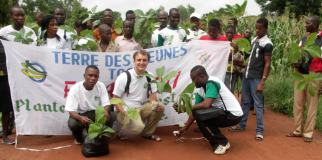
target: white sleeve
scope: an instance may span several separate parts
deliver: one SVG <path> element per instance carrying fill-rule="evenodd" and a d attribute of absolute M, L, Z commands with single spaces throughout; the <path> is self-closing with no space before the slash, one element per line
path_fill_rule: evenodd
<path fill-rule="evenodd" d="M 78 99 L 76 95 L 79 91 L 77 88 L 77 86 L 73 87 L 72 86 L 68 94 L 65 107 L 65 110 L 70 112 L 73 111 L 78 112 L 78 110 L 79 104 Z"/>
<path fill-rule="evenodd" d="M 115 82 L 113 93 L 113 95 L 115 95 L 119 97 L 121 97 L 124 92 L 125 87 L 127 82 L 127 77 L 126 73 L 123 72 L 123 73 L 118 76 Z"/>
<path fill-rule="evenodd" d="M 103 83 L 99 83 L 99 86 L 101 94 L 100 97 L 101 104 L 104 108 L 106 105 L 110 105 L 108 94 L 105 86 Z"/>
<path fill-rule="evenodd" d="M 4 38 L 6 38 L 5 35 L 3 27 L 1 30 L 0 28 L 0 36 Z"/>

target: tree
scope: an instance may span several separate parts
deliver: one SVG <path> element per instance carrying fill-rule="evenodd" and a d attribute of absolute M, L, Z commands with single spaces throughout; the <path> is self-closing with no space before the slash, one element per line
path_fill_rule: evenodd
<path fill-rule="evenodd" d="M 5 26 L 9 24 L 10 24 L 10 11 L 8 10 L 11 8 L 7 6 L 11 6 L 16 5 L 18 4 L 18 0 L 1 0 L 0 2 L 0 6 L 3 6 L 0 9 L 0 27 Z"/>
<path fill-rule="evenodd" d="M 291 13 L 295 13 L 295 16 L 298 17 L 302 15 L 305 15 L 310 13 L 314 15 L 320 15 L 321 13 L 320 11 L 322 0 L 310 0 L 306 1 L 300 0 L 255 0 L 261 7 L 262 12 L 265 14 L 271 13 L 274 12 L 278 15 L 280 15 L 284 13 L 286 7 L 287 8 L 289 9 Z"/>
<path fill-rule="evenodd" d="M 117 11 L 113 11 L 113 15 L 114 21 L 121 20 L 122 20 L 121 13 Z"/>
<path fill-rule="evenodd" d="M 177 7 L 180 13 L 180 24 L 184 24 L 184 21 L 188 20 L 189 16 L 187 9 L 182 5 L 180 5 Z"/>
<path fill-rule="evenodd" d="M 195 12 L 195 8 L 193 7 L 189 4 L 187 6 L 187 10 L 189 14 L 190 15 Z"/>

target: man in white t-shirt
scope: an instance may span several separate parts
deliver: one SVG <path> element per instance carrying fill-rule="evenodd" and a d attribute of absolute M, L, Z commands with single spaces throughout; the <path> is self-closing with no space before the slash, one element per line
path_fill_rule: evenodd
<path fill-rule="evenodd" d="M 66 103 L 65 110 L 69 112 L 70 115 L 68 123 L 68 126 L 72 132 L 75 139 L 74 145 L 78 145 L 82 144 L 83 140 L 82 135 L 83 128 L 89 124 L 90 120 L 95 121 L 95 111 L 96 107 L 100 105 L 104 107 L 105 111 L 105 115 L 107 122 L 107 126 L 112 127 L 115 120 L 115 114 L 112 112 L 110 112 L 110 104 L 108 94 L 105 85 L 101 82 L 98 81 L 99 77 L 99 69 L 94 65 L 89 65 L 85 70 L 84 79 L 86 80 L 77 83 L 71 87 L 70 91 L 69 91 Z"/>
<path fill-rule="evenodd" d="M 58 29 L 57 34 L 58 35 L 62 38 L 66 40 L 66 49 L 70 50 L 75 49 L 75 48 L 78 43 L 78 41 L 73 39 L 73 38 L 70 36 L 74 34 L 77 35 L 76 29 L 75 31 L 74 29 L 75 33 L 67 32 L 65 31 L 67 30 Z M 66 13 L 65 9 L 62 7 L 58 7 L 54 8 L 53 14 L 55 18 L 57 21 L 58 26 L 65 25 L 65 20 L 67 16 Z"/>
<path fill-rule="evenodd" d="M 133 61 L 135 68 L 121 74 L 117 77 L 113 93 L 113 98 L 119 98 L 123 100 L 129 107 L 136 109 L 139 115 L 137 120 L 133 120 L 128 124 L 124 130 L 121 129 L 123 125 L 123 118 L 117 119 L 118 123 L 118 131 L 122 133 L 118 135 L 118 140 L 127 140 L 127 136 L 133 135 L 137 135 L 141 134 L 142 137 L 154 140 L 159 142 L 163 139 L 154 134 L 156 128 L 164 112 L 164 105 L 158 102 L 157 101 L 157 95 L 156 97 L 157 88 L 155 83 L 148 85 L 148 78 L 145 76 L 137 76 L 146 72 L 146 68 L 150 60 L 150 56 L 145 50 L 141 50 L 134 53 L 133 57 Z M 118 114 L 120 111 L 123 116 L 128 109 L 127 106 L 115 105 L 117 111 L 114 114 Z M 155 104 L 157 108 L 154 110 L 152 110 L 152 104 Z M 129 77 L 130 75 L 130 82 L 128 86 L 127 84 L 129 81 Z M 142 123 L 147 120 L 146 124 Z M 146 73 L 152 74 L 150 71 Z"/>
<path fill-rule="evenodd" d="M 8 40 L 9 41 L 14 41 L 15 37 L 14 35 L 10 35 L 9 33 L 11 32 L 15 32 L 19 33 L 20 29 L 24 28 L 25 29 L 25 33 L 24 36 L 26 36 L 31 30 L 32 34 L 28 38 L 35 39 L 36 35 L 34 31 L 31 28 L 24 26 L 25 18 L 24 10 L 19 6 L 17 5 L 10 7 L 10 18 L 13 22 L 13 24 L 11 25 L 9 25 L 0 29 L 0 36 Z"/>
<path fill-rule="evenodd" d="M 201 18 L 201 15 L 198 13 L 195 12 L 191 14 L 190 19 L 190 24 L 195 24 L 195 26 L 190 26 L 192 27 L 188 29 L 190 33 L 189 34 L 187 37 L 187 40 L 199 40 L 201 36 L 206 35 L 208 34 L 204 31 L 200 29 L 199 28 L 200 24 L 199 22 Z"/>
<path fill-rule="evenodd" d="M 169 17 L 170 25 L 159 32 L 158 39 L 157 47 L 162 46 L 171 45 L 175 45 L 181 43 L 185 41 L 187 37 L 186 32 L 182 29 L 180 29 L 178 25 L 180 21 L 180 13 L 178 9 L 176 8 L 172 8 L 169 12 Z"/>
<path fill-rule="evenodd" d="M 224 117 L 215 117 L 202 121 L 197 119 L 197 123 L 201 131 L 204 136 L 209 142 L 212 147 L 215 154 L 224 154 L 230 145 L 227 139 L 221 132 L 218 127 L 227 127 L 232 126 L 238 124 L 241 120 L 243 112 L 239 103 L 235 97 L 220 79 L 212 76 L 208 76 L 207 72 L 203 66 L 198 65 L 193 68 L 190 73 L 191 80 L 195 83 L 197 90 L 195 105 L 192 106 L 192 110 L 207 109 L 211 107 L 216 108 L 226 108 L 229 113 Z M 179 137 L 183 135 L 195 120 L 195 119 L 191 112 L 185 126 L 179 132 Z"/>
<path fill-rule="evenodd" d="M 161 24 L 159 28 L 154 31 L 153 32 L 151 39 L 152 46 L 155 47 L 157 46 L 158 40 L 158 35 L 161 30 L 167 27 L 168 19 L 168 13 L 165 11 L 160 11 L 158 14 L 157 19 L 158 17 L 158 22 L 162 23 Z"/>

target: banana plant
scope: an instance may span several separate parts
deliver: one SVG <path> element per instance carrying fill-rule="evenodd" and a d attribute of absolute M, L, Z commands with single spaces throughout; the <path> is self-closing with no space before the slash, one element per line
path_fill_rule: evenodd
<path fill-rule="evenodd" d="M 141 46 L 143 47 L 149 44 L 151 44 L 151 38 L 152 34 L 155 29 L 155 25 L 161 25 L 161 23 L 160 22 L 154 23 L 154 20 L 158 20 L 156 19 L 158 18 L 152 15 L 145 15 L 142 10 L 137 9 L 137 10 L 134 11 L 137 17 L 134 26 L 133 36 L 134 36 L 136 42 L 138 42 L 142 41 Z"/>
<path fill-rule="evenodd" d="M 192 110 L 192 105 L 193 107 L 191 96 L 193 93 L 195 87 L 195 83 L 193 82 L 191 83 L 185 88 L 183 92 L 179 94 L 177 102 L 177 107 L 179 107 L 174 109 L 178 109 L 179 112 L 184 111 L 184 107 L 186 112 L 189 116 L 191 114 Z"/>
<path fill-rule="evenodd" d="M 95 110 L 95 122 L 91 121 L 89 126 L 88 135 L 89 140 L 93 139 L 97 137 L 101 138 L 102 136 L 111 137 L 111 133 L 115 133 L 115 131 L 111 128 L 107 126 L 105 126 L 106 120 L 105 114 L 105 110 L 103 106 L 98 106 Z"/>
<path fill-rule="evenodd" d="M 123 125 L 122 129 L 125 129 L 128 124 L 129 122 L 130 124 L 130 120 L 136 120 L 138 119 L 138 115 L 137 110 L 133 108 L 128 106 L 124 101 L 118 98 L 112 98 L 110 101 L 111 104 L 118 105 L 126 106 L 129 109 L 127 110 L 129 111 L 125 112 Z M 119 114 L 117 116 L 118 120 L 120 120 L 122 115 L 121 116 L 121 112 L 119 112 Z"/>
<path fill-rule="evenodd" d="M 322 75 L 320 74 L 316 74 L 315 71 L 310 71 L 309 74 L 302 75 L 301 73 L 297 72 L 292 73 L 291 76 L 294 80 L 299 81 L 301 81 L 298 85 L 296 89 L 299 90 L 304 90 L 309 84 L 308 89 L 309 94 L 313 97 L 315 96 L 315 90 L 317 90 L 318 89 L 316 84 L 312 83 L 315 81 L 318 82 L 322 80 Z"/>
<path fill-rule="evenodd" d="M 30 44 L 34 40 L 29 37 L 34 33 L 31 31 L 29 31 L 25 36 L 25 30 L 26 29 L 22 28 L 18 31 L 20 32 L 16 32 L 14 31 L 7 34 L 15 36 L 14 41 L 17 42 L 21 42 L 23 44 Z"/>
<path fill-rule="evenodd" d="M 138 76 L 147 76 L 151 78 L 152 79 L 154 79 L 149 82 L 149 84 L 154 83 L 156 83 L 157 87 L 158 93 L 161 94 L 165 92 L 170 93 L 172 92 L 172 90 L 171 86 L 167 83 L 166 82 L 179 74 L 178 73 L 177 71 L 172 71 L 165 76 L 163 78 L 163 75 L 165 71 L 165 67 L 163 65 L 161 68 L 157 68 L 156 70 L 157 78 L 152 75 L 148 73 L 141 74 Z"/>

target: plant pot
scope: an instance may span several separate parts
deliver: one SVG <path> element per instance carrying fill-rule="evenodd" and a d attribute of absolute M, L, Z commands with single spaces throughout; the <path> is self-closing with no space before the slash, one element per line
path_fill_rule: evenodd
<path fill-rule="evenodd" d="M 94 157 L 101 156 L 109 154 L 109 145 L 107 139 L 107 137 L 103 136 L 101 138 L 97 137 L 91 140 L 88 139 L 88 136 L 86 136 L 84 144 L 82 147 L 81 151 L 83 155 L 84 156 L 88 158 L 90 157 Z"/>

